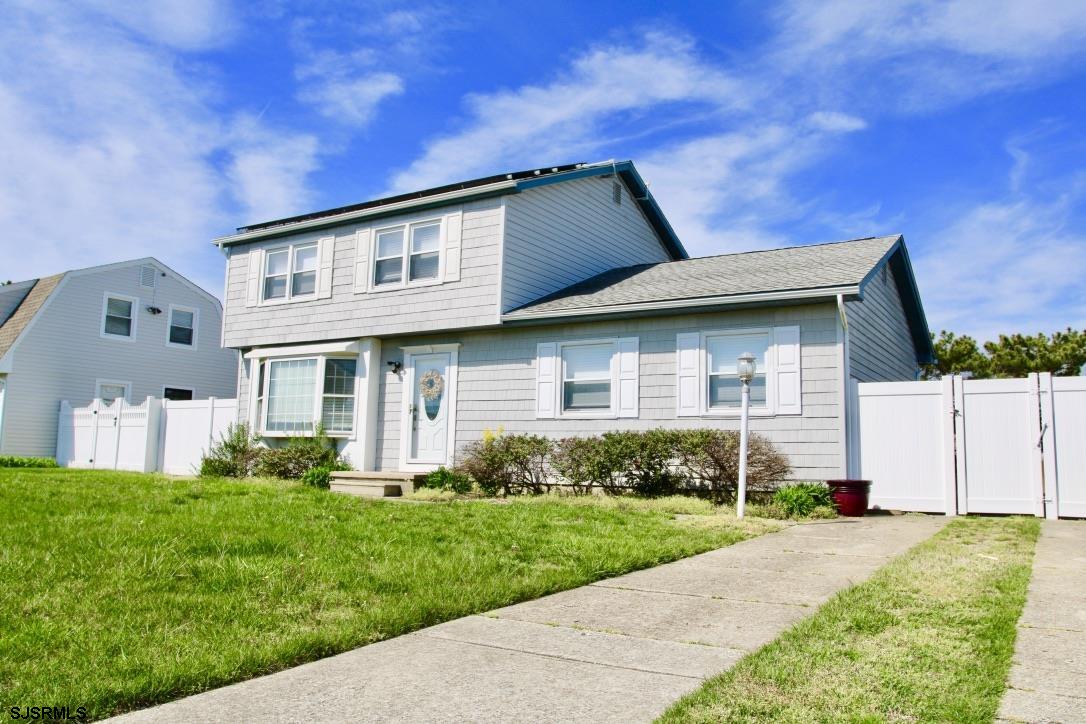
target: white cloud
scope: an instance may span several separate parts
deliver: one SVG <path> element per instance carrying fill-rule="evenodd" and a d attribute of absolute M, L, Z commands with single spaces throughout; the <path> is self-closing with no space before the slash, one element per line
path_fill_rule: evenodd
<path fill-rule="evenodd" d="M 692 43 L 671 33 L 648 33 L 637 46 L 603 45 L 592 49 L 574 60 L 570 68 L 548 83 L 466 97 L 468 117 L 463 130 L 429 142 L 420 158 L 394 177 L 390 191 L 406 191 L 511 166 L 531 166 L 597 151 L 609 137 L 607 123 L 628 113 L 643 111 L 668 104 L 698 104 L 724 108 L 740 108 L 749 101 L 743 88 L 725 73 L 696 57 Z"/>
<path fill-rule="evenodd" d="M 818 111 L 808 116 L 808 122 L 814 129 L 830 132 L 851 132 L 866 129 L 868 124 L 862 118 L 844 113 L 829 111 Z"/>
<path fill-rule="evenodd" d="M 313 104 L 322 115 L 337 121 L 357 126 L 366 126 L 373 120 L 379 105 L 387 98 L 404 93 L 404 84 L 400 77 L 391 73 L 377 72 L 356 77 L 334 77 L 322 80 L 299 91 L 298 96 L 300 101 Z"/>
<path fill-rule="evenodd" d="M 921 254 L 914 254 L 918 281 L 933 329 L 947 329 L 993 340 L 999 333 L 1053 331 L 1069 326 L 1086 329 L 1086 288 L 1082 283 L 1082 270 L 1086 268 L 1086 234 L 1072 222 L 1074 208 L 1081 200 L 1081 188 L 1051 202 L 1022 197 L 985 203 L 963 210 L 956 220 L 943 229 L 933 232 Z"/>
<path fill-rule="evenodd" d="M 48 3 L 20 8 L 8 6 L 0 12 L 0 137 L 10 140 L 0 146 L 0 277 L 29 278 L 71 268 L 154 254 L 218 294 L 222 283 L 222 260 L 208 241 L 236 224 L 240 212 L 274 216 L 297 211 L 303 180 L 315 153 L 314 143 L 289 133 L 278 133 L 253 121 L 225 124 L 207 99 L 214 89 L 180 72 L 173 51 L 104 21 L 102 15 L 79 8 Z M 195 42 L 200 33 L 186 31 L 187 42 Z"/>
<path fill-rule="evenodd" d="M 201 50 L 220 46 L 229 41 L 237 30 L 238 22 L 230 3 L 223 0 L 155 0 L 151 3 L 144 0 L 93 0 L 86 4 L 131 30 L 155 42 L 182 50 Z"/>

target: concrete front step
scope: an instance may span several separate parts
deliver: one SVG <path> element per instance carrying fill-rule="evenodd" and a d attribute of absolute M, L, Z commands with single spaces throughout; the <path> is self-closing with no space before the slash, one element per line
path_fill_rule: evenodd
<path fill-rule="evenodd" d="M 412 493 L 418 482 L 425 478 L 426 473 L 377 472 L 363 471 L 336 471 L 331 474 L 330 488 L 331 492 L 339 492 L 364 497 L 380 498 L 385 497 L 399 497 Z"/>

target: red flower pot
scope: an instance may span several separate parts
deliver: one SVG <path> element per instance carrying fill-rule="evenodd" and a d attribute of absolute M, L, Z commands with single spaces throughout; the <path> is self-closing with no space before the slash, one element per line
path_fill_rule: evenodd
<path fill-rule="evenodd" d="M 827 485 L 832 489 L 832 496 L 839 513 L 844 516 L 853 517 L 863 517 L 868 507 L 868 503 L 871 480 L 828 480 Z"/>

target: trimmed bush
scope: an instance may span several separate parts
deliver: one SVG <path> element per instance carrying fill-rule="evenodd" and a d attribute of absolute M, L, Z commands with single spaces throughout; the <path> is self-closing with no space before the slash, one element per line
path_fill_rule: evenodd
<path fill-rule="evenodd" d="M 7 456 L 0 456 L 0 468 L 55 468 L 59 466 L 53 458 L 37 457 Z"/>
<path fill-rule="evenodd" d="M 301 475 L 300 479 L 303 484 L 322 489 L 329 489 L 330 485 L 330 479 L 332 471 L 346 470 L 350 470 L 351 466 L 343 461 L 339 461 L 331 465 L 321 465 L 310 469 Z"/>
<path fill-rule="evenodd" d="M 334 441 L 326 435 L 322 426 L 318 426 L 313 436 L 290 438 L 283 447 L 268 449 L 263 452 L 255 470 L 258 475 L 287 479 L 298 479 L 314 468 L 327 467 L 330 471 L 342 462 Z"/>
<path fill-rule="evenodd" d="M 696 484 L 716 503 L 733 503 L 737 495 L 740 439 L 739 432 L 710 429 L 696 429 L 671 432 L 678 463 L 689 471 Z M 769 490 L 774 483 L 786 479 L 792 471 L 787 459 L 763 435 L 751 434 L 748 441 L 747 482 L 749 491 Z"/>
<path fill-rule="evenodd" d="M 461 471 L 442 466 L 428 474 L 419 485 L 419 487 L 450 492 L 463 495 L 472 491 L 472 481 L 469 475 Z"/>
<path fill-rule="evenodd" d="M 549 491 L 553 486 L 548 467 L 548 461 L 554 445 L 548 438 L 536 435 L 500 435 L 486 435 L 483 439 L 470 443 L 464 448 L 463 457 L 458 469 L 472 478 L 486 495 L 542 494 Z"/>
<path fill-rule="evenodd" d="M 265 450 L 259 444 L 259 438 L 251 433 L 247 423 L 230 424 L 217 443 L 213 444 L 209 452 L 200 462 L 199 477 L 228 477 L 241 478 L 253 475 Z"/>
<path fill-rule="evenodd" d="M 821 508 L 832 508 L 832 498 L 830 490 L 826 485 L 819 483 L 800 483 L 779 488 L 774 494 L 772 504 L 778 508 L 788 517 L 798 518 L 803 517 L 809 517 L 817 510 Z"/>
<path fill-rule="evenodd" d="M 611 494 L 618 494 L 625 491 L 624 474 L 625 470 L 624 461 L 617 455 L 614 446 L 606 446 L 602 437 L 570 437 L 560 440 L 556 443 L 552 459 L 553 468 L 576 494 L 588 494 L 595 488 L 599 488 Z"/>

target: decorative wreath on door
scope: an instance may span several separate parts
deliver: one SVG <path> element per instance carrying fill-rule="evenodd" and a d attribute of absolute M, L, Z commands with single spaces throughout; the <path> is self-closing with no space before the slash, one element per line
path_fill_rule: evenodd
<path fill-rule="evenodd" d="M 436 370 L 430 370 L 421 376 L 419 383 L 419 390 L 422 397 L 427 401 L 434 401 L 440 398 L 444 390 L 444 380 L 440 373 Z"/>

